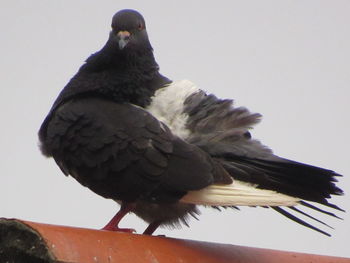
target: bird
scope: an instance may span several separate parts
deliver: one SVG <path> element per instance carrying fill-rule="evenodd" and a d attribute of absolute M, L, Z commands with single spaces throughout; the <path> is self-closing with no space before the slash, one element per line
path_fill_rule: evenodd
<path fill-rule="evenodd" d="M 336 185 L 339 174 L 331 170 L 279 157 L 268 147 L 252 136 L 252 128 L 261 121 L 262 115 L 250 112 L 246 107 L 236 107 L 231 99 L 222 99 L 201 89 L 189 80 L 174 81 L 162 75 L 155 59 L 143 16 L 137 10 L 123 9 L 113 16 L 108 40 L 100 50 L 90 55 L 57 97 L 38 131 L 40 150 L 45 157 L 52 157 L 62 172 L 102 197 L 116 201 L 121 208 L 103 229 L 109 231 L 134 232 L 133 228 L 119 228 L 119 222 L 129 213 L 134 213 L 149 224 L 143 233 L 151 236 L 159 226 L 179 227 L 184 225 L 188 226 L 190 218 L 198 218 L 200 205 L 216 209 L 229 208 L 237 209 L 241 206 L 269 208 L 302 225 L 326 235 L 326 231 L 310 222 L 327 224 L 305 212 L 302 208 L 339 218 L 333 211 L 345 211 L 328 200 L 334 195 L 342 195 L 343 191 Z M 306 216 L 307 220 L 299 219 L 299 215 Z"/>

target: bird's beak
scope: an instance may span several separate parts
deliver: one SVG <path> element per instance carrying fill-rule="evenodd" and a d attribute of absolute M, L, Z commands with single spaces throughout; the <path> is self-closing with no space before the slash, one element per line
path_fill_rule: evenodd
<path fill-rule="evenodd" d="M 117 34 L 117 36 L 119 47 L 120 50 L 124 48 L 128 43 L 130 39 L 130 33 L 127 31 L 119 31 Z"/>

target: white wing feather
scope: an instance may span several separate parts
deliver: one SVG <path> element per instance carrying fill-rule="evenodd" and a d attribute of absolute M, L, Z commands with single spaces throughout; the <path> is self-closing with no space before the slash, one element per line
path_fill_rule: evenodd
<path fill-rule="evenodd" d="M 190 132 L 186 127 L 188 116 L 187 114 L 183 113 L 184 107 L 184 101 L 191 95 L 199 91 L 199 88 L 195 86 L 195 84 L 190 81 L 186 80 L 182 80 L 180 81 L 174 81 L 169 85 L 161 89 L 157 90 L 155 94 L 152 98 L 152 103 L 145 109 L 149 112 L 154 116 L 160 121 L 164 123 L 171 129 L 173 133 L 180 137 L 180 138 L 185 139 L 189 136 Z"/>

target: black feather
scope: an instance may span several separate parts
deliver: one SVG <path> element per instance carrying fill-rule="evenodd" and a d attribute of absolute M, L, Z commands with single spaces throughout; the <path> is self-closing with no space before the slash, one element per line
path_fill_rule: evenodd
<path fill-rule="evenodd" d="M 310 201 L 316 202 L 335 209 L 342 210 L 333 204 L 329 203 L 327 199 L 332 195 L 342 195 L 344 192 L 335 185 L 336 177 L 340 175 L 330 170 L 296 162 L 280 158 L 276 161 L 249 158 L 240 156 L 235 156 L 231 154 L 216 156 L 224 159 L 223 164 L 225 168 L 229 171 L 234 178 L 240 180 L 254 184 L 259 188 L 273 190 L 278 192 Z M 237 169 L 241 169 L 239 173 Z"/>
<path fill-rule="evenodd" d="M 299 203 L 304 206 L 314 210 L 328 215 L 339 219 L 343 219 L 339 217 L 333 213 L 329 212 L 312 205 L 304 201 L 300 201 Z M 335 210 L 336 209 L 340 211 L 344 212 L 346 211 L 342 209 L 337 206 L 335 206 Z"/>
<path fill-rule="evenodd" d="M 331 236 L 330 234 L 308 223 L 293 215 L 284 210 L 280 207 L 271 207 L 271 208 L 284 216 L 297 223 L 306 227 L 314 230 L 327 236 Z"/>
<path fill-rule="evenodd" d="M 295 207 L 287 207 L 290 209 L 303 215 L 310 218 L 311 219 L 316 221 L 328 227 L 333 229 L 333 227 L 332 227 L 320 220 L 300 210 Z"/>

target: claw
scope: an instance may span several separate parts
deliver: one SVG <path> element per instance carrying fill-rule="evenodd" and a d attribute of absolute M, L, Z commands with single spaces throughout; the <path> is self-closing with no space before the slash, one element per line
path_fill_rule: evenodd
<path fill-rule="evenodd" d="M 131 233 L 136 233 L 136 230 L 131 228 L 120 228 L 117 226 L 112 226 L 106 225 L 106 226 L 101 229 L 101 230 L 110 231 L 120 232 Z"/>

